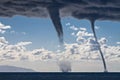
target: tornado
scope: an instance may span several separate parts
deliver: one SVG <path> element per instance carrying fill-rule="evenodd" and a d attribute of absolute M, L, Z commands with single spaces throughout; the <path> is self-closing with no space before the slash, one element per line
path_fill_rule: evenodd
<path fill-rule="evenodd" d="M 108 72 L 107 69 L 106 64 L 103 53 L 102 52 L 99 42 L 98 42 L 95 30 L 95 28 L 94 24 L 95 20 L 90 20 L 91 22 L 91 26 L 95 40 L 96 41 L 98 45 L 98 49 L 102 59 L 104 68 L 104 72 Z"/>
<path fill-rule="evenodd" d="M 71 62 L 67 60 L 60 60 L 62 61 L 58 61 L 58 65 L 61 72 L 71 72 L 72 68 L 71 70 Z"/>
<path fill-rule="evenodd" d="M 59 8 L 55 7 L 49 7 L 48 9 L 47 7 L 49 14 L 49 15 L 53 23 L 57 33 L 59 40 L 60 43 L 63 44 L 63 31 L 61 21 L 59 12 Z"/>

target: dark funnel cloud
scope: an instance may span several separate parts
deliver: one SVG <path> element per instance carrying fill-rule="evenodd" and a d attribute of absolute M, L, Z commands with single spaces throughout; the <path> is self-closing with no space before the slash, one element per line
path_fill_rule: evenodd
<path fill-rule="evenodd" d="M 0 0 L 0 16 L 3 17 L 11 17 L 15 15 L 21 15 L 31 17 L 38 17 L 47 18 L 47 17 L 51 18 L 52 21 L 57 32 L 59 39 L 60 43 L 63 43 L 63 31 L 61 23 L 61 17 L 70 16 L 80 19 L 86 19 L 90 20 L 91 24 L 91 27 L 93 31 L 95 39 L 98 43 L 94 28 L 94 22 L 97 20 L 109 20 L 120 21 L 120 0 Z M 104 71 L 107 72 L 106 64 L 104 59 L 103 54 L 100 47 L 99 47 L 99 51 L 101 55 L 103 62 L 104 67 Z M 99 43 L 97 44 L 99 45 Z"/>
<path fill-rule="evenodd" d="M 64 42 L 63 41 L 63 32 L 62 25 L 60 21 L 61 21 L 60 18 L 59 10 L 58 7 L 49 7 L 47 8 L 51 19 L 57 32 L 59 39 L 60 43 Z"/>

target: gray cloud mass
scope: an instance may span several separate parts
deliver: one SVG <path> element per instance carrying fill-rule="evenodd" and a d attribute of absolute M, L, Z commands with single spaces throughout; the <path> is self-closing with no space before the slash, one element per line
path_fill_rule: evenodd
<path fill-rule="evenodd" d="M 105 19 L 120 20 L 120 1 L 118 0 L 108 0 L 110 1 L 106 0 L 0 0 L 0 16 L 11 17 L 9 16 L 20 15 L 35 17 L 48 17 L 49 15 L 48 9 L 51 9 L 51 7 L 53 11 L 53 8 L 55 13 L 57 8 L 58 11 L 60 11 L 60 16 L 68 16 L 72 15 L 73 17 L 80 18 L 80 19 L 85 18 L 90 19 L 88 18 L 93 17 L 97 19 Z"/>
<path fill-rule="evenodd" d="M 114 20 L 119 21 L 120 19 L 120 0 L 87 0 L 0 0 L 0 16 L 5 17 L 11 17 L 15 15 L 21 15 L 31 17 L 40 17 L 45 18 L 50 16 L 50 18 L 51 18 L 58 35 L 60 42 L 64 41 L 63 40 L 63 32 L 61 23 L 60 18 L 60 17 L 71 16 L 72 16 L 79 19 L 89 19 L 89 20 L 94 22 L 96 20 Z"/>

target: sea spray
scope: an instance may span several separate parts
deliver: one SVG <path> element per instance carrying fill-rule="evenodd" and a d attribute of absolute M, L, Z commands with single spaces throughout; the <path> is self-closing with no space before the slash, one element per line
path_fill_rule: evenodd
<path fill-rule="evenodd" d="M 58 64 L 60 71 L 65 72 L 71 72 L 71 62 L 68 60 L 62 60 L 58 61 Z"/>
<path fill-rule="evenodd" d="M 57 62 L 57 63 L 59 67 L 60 71 L 65 72 L 71 72 L 71 62 L 65 58 L 61 59 L 60 58 Z M 65 47 L 64 43 L 60 43 L 59 47 L 58 45 L 59 51 L 59 53 L 63 53 L 63 56 L 65 51 Z"/>

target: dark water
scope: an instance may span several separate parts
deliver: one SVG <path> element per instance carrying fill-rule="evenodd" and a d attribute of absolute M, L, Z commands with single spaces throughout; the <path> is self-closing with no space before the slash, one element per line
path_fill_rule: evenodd
<path fill-rule="evenodd" d="M 87 72 L 75 73 L 73 72 L 69 73 L 65 73 L 51 72 L 47 72 L 41 73 L 37 72 L 39 73 L 35 72 L 36 73 L 30 72 L 32 73 L 28 72 L 29 73 L 14 72 L 10 73 L 12 72 L 7 73 L 3 72 L 5 73 L 0 73 L 0 80 L 120 80 L 120 73 L 114 73 L 116 72 L 112 73 L 108 72 L 110 73 L 95 72 L 93 72 L 87 73 L 89 72 L 85 73 Z"/>

